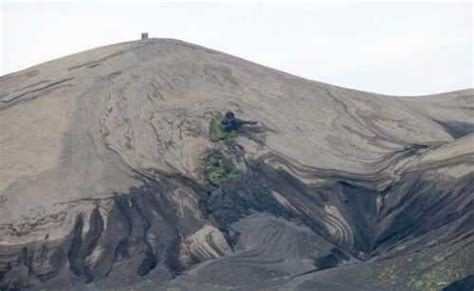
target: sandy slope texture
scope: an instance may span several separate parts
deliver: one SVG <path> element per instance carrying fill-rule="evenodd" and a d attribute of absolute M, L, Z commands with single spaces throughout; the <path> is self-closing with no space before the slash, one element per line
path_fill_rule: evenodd
<path fill-rule="evenodd" d="M 474 93 L 472 89 L 433 96 L 399 98 L 352 90 L 304 79 L 265 67 L 219 52 L 177 40 L 152 39 L 107 46 L 65 57 L 0 78 L 0 286 L 21 287 L 43 285 L 60 289 L 73 284 L 93 289 L 121 288 L 127 285 L 166 282 L 177 288 L 208 288 L 212 285 L 245 289 L 284 286 L 295 288 L 312 284 L 313 273 L 329 269 L 339 277 L 338 266 L 354 265 L 369 266 L 367 262 L 383 257 L 409 256 L 413 252 L 424 251 L 427 245 L 443 232 L 444 243 L 452 243 L 452 249 L 437 241 L 434 246 L 462 254 L 472 242 L 473 194 L 473 163 Z M 239 119 L 257 122 L 255 127 L 238 132 L 230 145 L 212 139 L 212 121 L 227 111 L 233 111 Z M 235 182 L 210 185 L 206 179 L 206 155 L 211 150 L 219 150 L 238 171 Z M 414 288 L 427 282 L 426 271 L 408 275 L 402 273 L 395 286 L 409 277 L 415 281 L 400 288 Z M 457 267 L 438 287 L 446 286 L 472 272 L 471 265 Z M 215 267 L 230 276 L 211 277 Z M 261 235 L 253 242 L 242 239 L 255 232 Z M 308 279 L 307 283 L 291 283 L 294 277 Z M 377 277 L 356 284 L 368 287 Z M 340 277 L 354 268 L 343 267 Z M 282 240 L 279 244 L 267 245 L 267 241 Z M 352 286 L 348 279 L 340 287 Z"/>

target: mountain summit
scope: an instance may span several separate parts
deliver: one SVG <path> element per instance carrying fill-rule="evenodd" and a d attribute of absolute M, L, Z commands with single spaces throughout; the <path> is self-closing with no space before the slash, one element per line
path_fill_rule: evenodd
<path fill-rule="evenodd" d="M 41 64 L 0 78 L 0 289 L 28 288 L 54 290 L 438 290 L 471 290 L 474 270 L 474 89 L 437 95 L 403 98 L 357 91 L 303 79 L 232 56 L 181 41 L 166 39 L 148 39 L 98 48 Z"/>

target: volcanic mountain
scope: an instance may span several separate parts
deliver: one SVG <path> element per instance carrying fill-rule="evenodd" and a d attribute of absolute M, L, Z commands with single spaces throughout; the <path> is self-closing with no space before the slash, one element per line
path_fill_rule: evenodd
<path fill-rule="evenodd" d="M 233 56 L 177 40 L 149 39 L 102 47 L 41 64 L 0 78 L 0 289 L 5 290 L 29 289 L 34 290 L 472 290 L 474 267 L 474 89 L 436 95 L 404 98 L 351 90 L 289 75 Z"/>

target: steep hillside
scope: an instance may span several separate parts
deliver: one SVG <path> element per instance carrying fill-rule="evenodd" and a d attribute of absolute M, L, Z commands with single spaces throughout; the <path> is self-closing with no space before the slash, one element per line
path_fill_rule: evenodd
<path fill-rule="evenodd" d="M 176 40 L 152 39 L 103 47 L 55 60 L 0 78 L 0 287 L 56 290 L 223 290 L 278 290 L 453 290 L 451 286 L 469 285 L 474 268 L 474 89 L 432 96 L 399 98 L 346 89 L 296 77 L 219 52 Z"/>

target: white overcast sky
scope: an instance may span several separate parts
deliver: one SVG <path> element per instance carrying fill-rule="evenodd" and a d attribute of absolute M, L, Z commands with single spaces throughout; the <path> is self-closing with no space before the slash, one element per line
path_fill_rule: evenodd
<path fill-rule="evenodd" d="M 268 66 L 307 78 L 346 87 L 392 95 L 415 95 L 436 93 L 473 87 L 473 2 L 455 3 L 333 3 L 209 3 L 107 3 L 81 2 L 59 3 L 17 3 L 1 1 L 1 51 L 0 76 L 59 57 L 95 47 L 138 38 L 142 31 L 148 31 L 151 37 L 162 37 L 179 39 L 226 52 Z"/>

